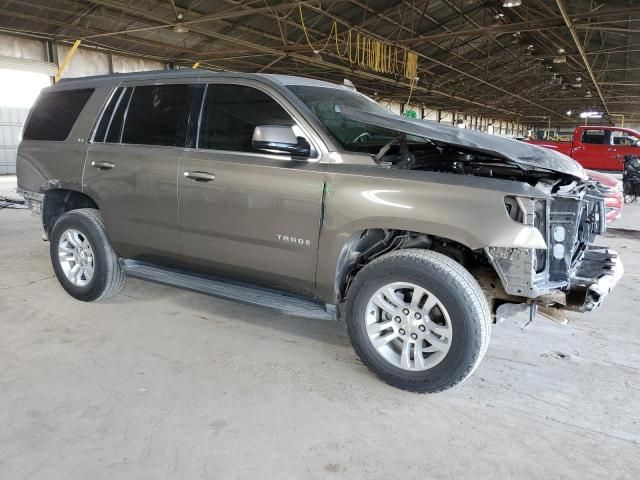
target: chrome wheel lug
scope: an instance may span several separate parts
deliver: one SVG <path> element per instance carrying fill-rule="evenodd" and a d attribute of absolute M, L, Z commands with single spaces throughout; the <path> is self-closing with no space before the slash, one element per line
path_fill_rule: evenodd
<path fill-rule="evenodd" d="M 423 325 L 419 325 L 419 327 L 418 327 L 421 332 L 425 332 L 426 331 L 426 327 Z"/>
<path fill-rule="evenodd" d="M 406 308 L 405 307 L 402 311 L 402 312 L 404 315 L 408 315 L 410 313 L 408 309 Z"/>
<path fill-rule="evenodd" d="M 398 316 L 395 317 L 395 322 L 398 323 L 402 322 L 401 321 L 401 318 Z"/>
<path fill-rule="evenodd" d="M 416 312 L 414 316 L 415 316 L 416 319 L 420 320 L 422 317 L 420 313 Z"/>
<path fill-rule="evenodd" d="M 404 329 L 400 328 L 402 329 L 399 329 L 399 334 L 401 335 L 405 335 L 405 333 L 406 333 Z"/>
<path fill-rule="evenodd" d="M 411 337 L 413 340 L 417 340 L 418 337 L 416 333 L 412 333 L 411 336 Z"/>

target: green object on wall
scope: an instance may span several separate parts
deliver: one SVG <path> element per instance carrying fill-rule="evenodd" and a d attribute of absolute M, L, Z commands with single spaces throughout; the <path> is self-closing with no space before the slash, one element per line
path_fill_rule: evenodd
<path fill-rule="evenodd" d="M 410 118 L 417 118 L 417 114 L 415 110 L 408 110 L 403 113 L 404 118 L 405 117 Z"/>

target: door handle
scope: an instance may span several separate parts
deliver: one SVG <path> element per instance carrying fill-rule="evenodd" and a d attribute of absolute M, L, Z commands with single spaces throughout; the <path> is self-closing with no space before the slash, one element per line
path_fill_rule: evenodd
<path fill-rule="evenodd" d="M 114 163 L 103 161 L 91 161 L 91 166 L 98 169 L 103 170 L 113 169 L 115 167 Z"/>
<path fill-rule="evenodd" d="M 197 182 L 209 182 L 215 179 L 215 175 L 207 172 L 197 171 L 184 171 L 183 176 Z"/>

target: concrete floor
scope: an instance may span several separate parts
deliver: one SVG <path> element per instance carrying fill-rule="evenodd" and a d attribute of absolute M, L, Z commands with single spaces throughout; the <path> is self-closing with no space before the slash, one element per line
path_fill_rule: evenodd
<path fill-rule="evenodd" d="M 41 242 L 39 221 L 27 211 L 0 209 L 0 479 L 170 479 L 341 478 L 349 479 L 430 478 L 587 478 L 640 479 L 640 254 L 640 206 L 629 205 L 621 227 L 637 229 L 612 231 L 602 240 L 621 252 L 628 274 L 600 311 L 585 316 L 573 315 L 567 327 L 542 319 L 523 329 L 524 318 L 515 318 L 495 327 L 487 356 L 473 377 L 459 388 L 433 396 L 411 394 L 386 386 L 371 375 L 354 355 L 343 329 L 339 324 L 295 318 L 176 289 L 130 279 L 121 295 L 101 303 L 85 304 L 68 297 L 52 274 L 47 243 Z M 0 188 L 11 189 L 13 180 L 0 177 Z"/>

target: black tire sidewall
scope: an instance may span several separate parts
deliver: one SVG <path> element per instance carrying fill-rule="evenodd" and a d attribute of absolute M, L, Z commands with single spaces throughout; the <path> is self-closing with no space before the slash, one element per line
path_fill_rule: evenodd
<path fill-rule="evenodd" d="M 105 275 L 107 268 L 106 261 L 108 254 L 104 244 L 100 241 L 96 231 L 96 225 L 86 216 L 74 211 L 70 211 L 61 216 L 53 226 L 50 238 L 50 253 L 53 269 L 62 287 L 73 297 L 82 301 L 91 301 L 97 299 L 106 288 Z M 88 240 L 93 251 L 94 259 L 94 274 L 89 284 L 83 287 L 76 286 L 68 280 L 61 267 L 58 255 L 58 244 L 63 233 L 69 229 L 75 229 L 84 235 Z"/>
<path fill-rule="evenodd" d="M 446 388 L 468 372 L 476 362 L 481 353 L 479 337 L 482 333 L 473 305 L 461 289 L 456 288 L 457 281 L 454 277 L 440 270 L 425 269 L 423 265 L 414 265 L 399 258 L 377 264 L 374 269 L 360 271 L 350 290 L 347 302 L 347 329 L 353 346 L 364 362 L 374 373 L 388 383 L 401 388 L 418 391 L 436 391 Z M 451 346 L 444 359 L 432 368 L 422 371 L 410 371 L 402 369 L 390 363 L 382 357 L 371 343 L 366 330 L 366 313 L 369 300 L 380 287 L 395 282 L 408 282 L 422 287 L 434 294 L 447 310 L 452 327 L 452 335 Z"/>

